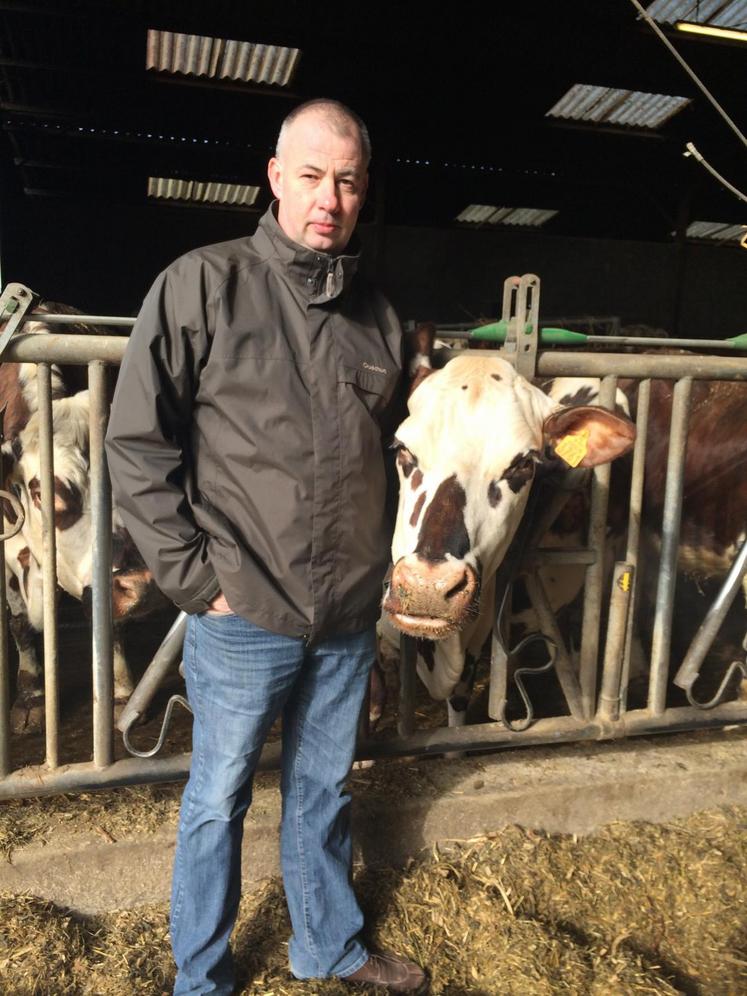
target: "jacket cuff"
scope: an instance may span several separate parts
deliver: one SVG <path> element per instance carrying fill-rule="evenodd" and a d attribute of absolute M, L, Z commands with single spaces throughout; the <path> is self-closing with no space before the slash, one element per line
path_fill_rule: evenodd
<path fill-rule="evenodd" d="M 213 576 L 208 584 L 196 595 L 186 600 L 176 599 L 174 601 L 177 607 L 188 614 L 194 614 L 208 610 L 211 601 L 221 592 L 221 587 L 217 577 Z"/>

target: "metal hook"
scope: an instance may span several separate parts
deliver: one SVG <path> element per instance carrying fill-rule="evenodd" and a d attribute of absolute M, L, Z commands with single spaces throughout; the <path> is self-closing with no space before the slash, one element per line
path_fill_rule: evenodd
<path fill-rule="evenodd" d="M 136 714 L 128 726 L 122 731 L 123 741 L 128 752 L 134 756 L 141 758 L 148 758 L 153 756 L 159 752 L 163 745 L 168 731 L 174 706 L 179 703 L 191 713 L 193 712 L 187 700 L 184 696 L 176 694 L 171 697 L 166 706 L 164 718 L 159 737 L 156 744 L 151 750 L 145 751 L 140 751 L 132 746 L 128 734 L 133 724 L 138 717 Z"/>
<path fill-rule="evenodd" d="M 686 693 L 689 703 L 696 708 L 703 710 L 708 710 L 713 708 L 719 704 L 725 693 L 728 685 L 732 677 L 737 670 L 741 671 L 743 679 L 747 679 L 747 660 L 744 662 L 737 660 L 732 661 L 720 686 L 715 695 L 707 703 L 702 703 L 695 699 L 692 693 L 692 684 L 686 688 Z M 742 644 L 743 649 L 747 652 L 747 633 Z"/>
<path fill-rule="evenodd" d="M 523 732 L 531 726 L 534 719 L 534 710 L 521 676 L 527 674 L 536 675 L 545 673 L 554 667 L 557 650 L 556 642 L 540 632 L 535 632 L 523 638 L 509 653 L 510 657 L 518 656 L 529 644 L 540 641 L 544 642 L 549 655 L 549 660 L 544 664 L 538 667 L 519 667 L 514 673 L 514 680 L 526 710 L 526 715 L 523 719 L 515 721 L 508 720 L 505 715 L 506 701 L 502 704 L 499 717 L 499 721 L 507 728 L 514 732 Z"/>

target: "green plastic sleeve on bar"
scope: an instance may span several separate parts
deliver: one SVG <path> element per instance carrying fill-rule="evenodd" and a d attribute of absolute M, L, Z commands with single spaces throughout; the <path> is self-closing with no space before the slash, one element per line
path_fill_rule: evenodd
<path fill-rule="evenodd" d="M 724 345 L 728 344 L 737 349 L 747 349 L 747 333 L 744 333 L 737 336 L 724 340 Z"/>
<path fill-rule="evenodd" d="M 584 343 L 588 340 L 586 335 L 568 330 L 555 328 L 541 328 L 540 333 L 540 341 L 543 345 L 566 344 L 568 345 Z M 504 342 L 506 337 L 507 323 L 502 321 L 471 329 L 469 335 L 471 339 L 487 341 Z M 531 326 L 526 326 L 529 331 Z"/>

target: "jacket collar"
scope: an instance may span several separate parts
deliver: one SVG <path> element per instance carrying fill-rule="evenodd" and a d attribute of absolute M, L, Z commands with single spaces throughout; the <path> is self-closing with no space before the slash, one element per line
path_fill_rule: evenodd
<path fill-rule="evenodd" d="M 347 247 L 353 251 L 335 256 L 308 248 L 291 240 L 278 224 L 276 215 L 278 202 L 274 200 L 261 219 L 254 239 L 270 255 L 274 255 L 282 261 L 289 276 L 312 304 L 325 303 L 339 296 L 350 283 L 358 267 L 360 253 L 355 235 Z"/>

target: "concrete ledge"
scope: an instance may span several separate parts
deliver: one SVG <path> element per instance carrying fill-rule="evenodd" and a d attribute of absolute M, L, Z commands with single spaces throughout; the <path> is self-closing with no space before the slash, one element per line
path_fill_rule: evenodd
<path fill-rule="evenodd" d="M 373 768 L 352 773 L 357 860 L 369 864 L 399 865 L 439 840 L 470 838 L 513 823 L 554 832 L 586 834 L 613 820 L 645 820 L 658 822 L 721 805 L 747 805 L 747 729 L 740 729 L 608 743 L 585 743 L 539 749 L 517 750 L 462 759 L 381 762 Z M 170 823 L 154 834 L 108 842 L 103 835 L 67 833 L 44 845 L 36 843 L 15 850 L 11 864 L 0 864 L 0 891 L 28 892 L 85 913 L 132 907 L 168 899 L 176 827 Z M 276 773 L 259 776 L 243 842 L 246 884 L 278 873 L 278 827 L 280 807 Z"/>

